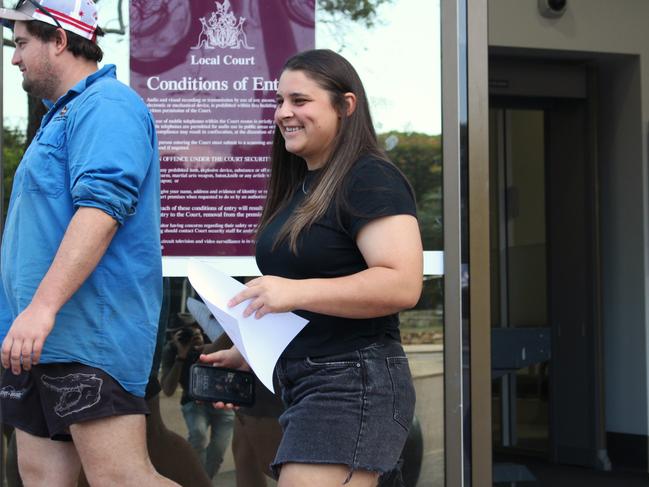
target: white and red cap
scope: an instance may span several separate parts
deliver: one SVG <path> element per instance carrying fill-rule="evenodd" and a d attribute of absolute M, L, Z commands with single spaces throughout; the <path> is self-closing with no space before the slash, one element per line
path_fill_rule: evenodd
<path fill-rule="evenodd" d="M 96 41 L 96 30 L 98 21 L 97 8 L 92 0 L 32 0 L 24 0 L 18 4 L 16 9 L 0 8 L 0 18 L 16 21 L 28 21 L 37 20 L 58 27 L 54 19 L 58 21 L 61 27 L 66 30 L 72 32 L 92 41 Z"/>

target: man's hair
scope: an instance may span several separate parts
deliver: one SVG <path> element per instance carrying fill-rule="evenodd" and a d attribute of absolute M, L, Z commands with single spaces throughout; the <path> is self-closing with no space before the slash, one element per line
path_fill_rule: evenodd
<path fill-rule="evenodd" d="M 72 32 L 65 30 L 68 42 L 67 49 L 76 57 L 82 57 L 88 60 L 99 62 L 103 59 L 103 51 L 96 43 L 80 36 Z M 26 23 L 27 32 L 45 42 L 49 42 L 54 40 L 58 27 L 39 21 L 30 21 Z M 104 32 L 97 26 L 96 32 L 96 36 L 103 36 Z"/>

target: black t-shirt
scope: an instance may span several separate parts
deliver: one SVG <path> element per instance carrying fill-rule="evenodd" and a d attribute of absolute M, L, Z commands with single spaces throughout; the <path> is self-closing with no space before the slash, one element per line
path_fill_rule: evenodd
<path fill-rule="evenodd" d="M 338 218 L 336 206 L 332 203 L 323 217 L 299 236 L 297 256 L 290 251 L 287 241 L 283 241 L 276 249 L 272 249 L 277 233 L 294 210 L 306 198 L 302 188 L 308 188 L 318 176 L 318 171 L 309 172 L 289 203 L 266 227 L 259 236 L 256 247 L 256 261 L 263 275 L 273 275 L 292 279 L 331 278 L 350 275 L 367 269 L 367 265 L 356 243 L 356 237 L 364 225 L 379 217 L 403 214 L 416 216 L 415 200 L 409 185 L 399 171 L 390 163 L 365 156 L 355 163 L 345 179 L 342 187 L 348 203 L 340 208 Z M 384 338 L 400 340 L 398 314 L 368 319 L 354 319 L 331 316 L 297 309 L 295 313 L 309 320 L 308 324 L 289 345 L 282 356 L 289 358 L 328 355 L 356 350 Z"/>

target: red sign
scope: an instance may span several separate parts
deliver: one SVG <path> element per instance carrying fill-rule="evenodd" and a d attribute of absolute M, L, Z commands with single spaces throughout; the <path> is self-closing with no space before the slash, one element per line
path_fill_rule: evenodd
<path fill-rule="evenodd" d="M 131 39 L 131 86 L 144 98 L 156 120 L 161 162 L 161 203 L 163 256 L 239 256 L 252 255 L 253 236 L 265 198 L 270 158 L 269 153 L 274 131 L 273 117 L 278 76 L 286 59 L 297 52 L 313 48 L 315 43 L 314 20 L 315 0 L 224 0 L 220 1 L 176 0 L 132 0 L 130 9 Z"/>

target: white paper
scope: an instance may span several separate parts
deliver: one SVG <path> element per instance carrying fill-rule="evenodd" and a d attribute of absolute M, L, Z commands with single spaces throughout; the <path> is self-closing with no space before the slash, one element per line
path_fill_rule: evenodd
<path fill-rule="evenodd" d="M 272 378 L 275 365 L 284 349 L 309 321 L 292 313 L 270 313 L 257 320 L 253 315 L 244 318 L 243 313 L 248 304 L 247 300 L 230 309 L 226 303 L 246 286 L 220 271 L 210 264 L 196 259 L 190 259 L 187 273 L 190 283 L 203 300 L 209 309 L 260 380 L 270 391 L 274 391 Z"/>

